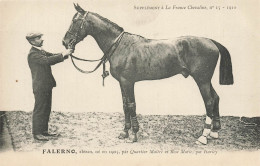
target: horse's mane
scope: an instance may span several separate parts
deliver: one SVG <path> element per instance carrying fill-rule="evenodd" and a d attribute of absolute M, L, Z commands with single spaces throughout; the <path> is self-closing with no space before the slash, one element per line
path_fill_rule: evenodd
<path fill-rule="evenodd" d="M 103 17 L 96 13 L 91 12 L 93 15 L 97 17 L 103 21 L 104 21 L 104 23 L 108 26 L 112 28 L 116 28 L 116 30 L 121 31 L 123 31 L 123 28 L 119 26 L 115 23 L 111 21 L 106 18 Z"/>

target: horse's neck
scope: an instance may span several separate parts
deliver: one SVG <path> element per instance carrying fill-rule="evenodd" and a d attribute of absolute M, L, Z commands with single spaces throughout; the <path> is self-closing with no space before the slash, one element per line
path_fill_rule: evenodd
<path fill-rule="evenodd" d="M 113 44 L 114 43 L 116 38 L 119 36 L 122 31 L 118 30 L 116 27 L 112 27 L 116 25 L 114 25 L 108 26 L 109 23 L 108 23 L 94 15 L 95 16 L 92 16 L 94 20 L 93 21 L 94 30 L 93 31 L 90 35 L 95 39 L 98 45 L 103 52 L 104 53 L 106 53 Z"/>
<path fill-rule="evenodd" d="M 106 53 L 113 44 L 115 39 L 116 39 L 117 36 L 116 35 L 106 34 L 102 33 L 102 34 L 93 35 L 93 37 L 96 41 L 98 45 L 103 52 L 104 53 Z"/>

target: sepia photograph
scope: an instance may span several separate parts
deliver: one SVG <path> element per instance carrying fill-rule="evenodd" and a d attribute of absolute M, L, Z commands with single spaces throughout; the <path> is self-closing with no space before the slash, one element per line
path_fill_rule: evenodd
<path fill-rule="evenodd" d="M 0 35 L 0 81 L 0 159 L 4 166 L 15 165 L 75 165 L 75 161 L 80 165 L 123 165 L 196 165 L 260 165 L 260 77 L 259 16 L 260 4 L 258 0 L 247 2 L 240 0 L 77 0 L 33 0 L 0 0 Z"/>

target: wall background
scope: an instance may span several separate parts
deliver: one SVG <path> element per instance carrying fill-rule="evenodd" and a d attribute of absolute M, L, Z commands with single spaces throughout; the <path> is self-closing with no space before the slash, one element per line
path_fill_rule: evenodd
<path fill-rule="evenodd" d="M 248 2 L 229 0 L 194 1 L 166 0 L 129 0 L 121 1 L 113 0 L 56 1 L 24 1 L 0 1 L 0 32 L 1 36 L 0 41 L 0 110 L 10 111 L 17 110 L 32 111 L 34 104 L 34 98 L 31 85 L 31 74 L 27 62 L 27 55 L 31 47 L 25 38 L 26 34 L 31 31 L 39 31 L 45 34 L 44 48 L 51 52 L 60 52 L 64 50 L 61 41 L 70 24 L 75 11 L 72 2 L 77 2 L 86 10 L 98 13 L 121 26 L 128 32 L 141 35 L 148 38 L 162 39 L 188 35 L 199 36 L 211 38 L 221 43 L 229 50 L 232 60 L 235 85 L 231 86 L 222 86 L 218 85 L 219 69 L 218 63 L 212 82 L 220 98 L 220 115 L 260 116 L 260 77 L 259 73 L 260 67 L 259 48 L 259 14 L 259 1 L 255 0 Z M 105 87 L 102 87 L 102 68 L 90 75 L 85 75 L 77 71 L 69 60 L 51 67 L 58 86 L 53 91 L 53 111 L 86 112 L 123 112 L 120 88 L 118 82 L 110 76 L 105 80 Z M 171 78 L 157 81 L 146 81 L 137 83 L 135 89 L 137 105 L 137 114 L 169 114 L 200 115 L 205 114 L 204 105 L 198 87 L 191 77 L 185 78 L 180 75 Z M 224 6 L 236 6 L 237 10 L 135 10 L 133 6 L 170 6 L 174 5 L 185 6 L 190 5 Z M 92 37 L 87 37 L 84 41 L 77 45 L 75 55 L 83 58 L 96 59 L 103 55 Z M 92 69 L 95 65 L 77 63 L 84 69 Z"/>

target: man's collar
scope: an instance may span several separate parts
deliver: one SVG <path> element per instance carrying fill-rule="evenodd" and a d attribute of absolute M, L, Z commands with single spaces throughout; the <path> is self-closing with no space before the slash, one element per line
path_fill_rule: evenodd
<path fill-rule="evenodd" d="M 42 47 L 38 47 L 33 45 L 31 46 L 39 50 L 43 50 Z"/>

